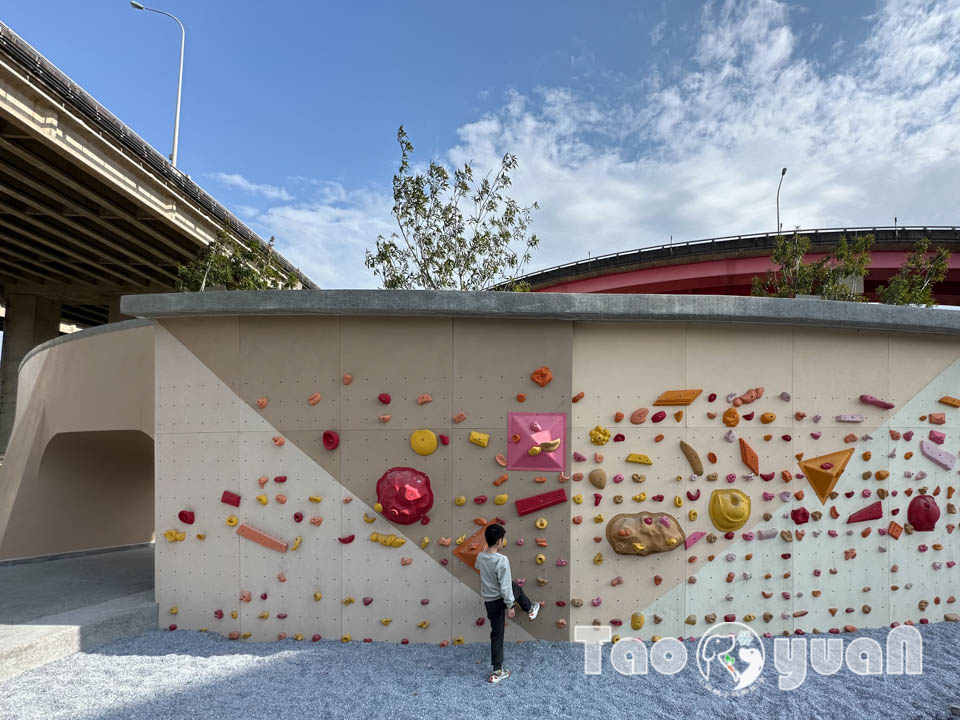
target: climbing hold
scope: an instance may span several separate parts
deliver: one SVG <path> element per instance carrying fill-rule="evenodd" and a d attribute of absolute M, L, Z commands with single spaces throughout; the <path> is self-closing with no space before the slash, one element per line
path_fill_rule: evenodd
<path fill-rule="evenodd" d="M 329 430 L 322 433 L 322 442 L 325 449 L 329 451 L 335 450 L 339 445 L 340 440 L 339 435 L 336 431 Z"/>
<path fill-rule="evenodd" d="M 634 453 L 630 453 L 626 458 L 626 462 L 639 463 L 639 464 L 652 465 L 652 461 L 646 454 Z"/>
<path fill-rule="evenodd" d="M 733 399 L 732 403 L 734 407 L 739 407 L 744 404 L 749 404 L 762 397 L 764 392 L 764 387 L 758 387 L 753 389 L 750 389 L 740 396 Z"/>
<path fill-rule="evenodd" d="M 666 513 L 659 513 L 639 512 L 641 513 L 621 514 L 612 517 L 606 528 L 606 538 L 617 554 L 646 556 L 654 553 L 667 552 L 674 549 L 684 542 L 686 537 L 676 518 Z"/>
<path fill-rule="evenodd" d="M 655 406 L 688 406 L 702 393 L 702 389 L 690 389 L 686 390 L 675 390 L 663 392 L 654 403 Z"/>
<path fill-rule="evenodd" d="M 543 366 L 534 370 L 530 375 L 530 379 L 535 383 L 541 387 L 545 387 L 553 378 L 552 372 L 550 370 L 548 366 Z"/>
<path fill-rule="evenodd" d="M 610 439 L 611 435 L 610 431 L 598 425 L 590 431 L 589 435 L 591 442 L 595 445 L 605 445 Z"/>
<path fill-rule="evenodd" d="M 759 474 L 759 460 L 758 455 L 743 438 L 739 438 L 739 443 L 742 462 L 756 474 Z"/>
<path fill-rule="evenodd" d="M 489 442 L 489 434 L 474 431 L 470 431 L 468 439 L 470 443 L 483 447 L 487 447 Z"/>
<path fill-rule="evenodd" d="M 679 444 L 682 453 L 690 465 L 694 475 L 702 475 L 704 471 L 702 461 L 697 451 L 690 445 L 684 441 L 681 440 Z"/>
<path fill-rule="evenodd" d="M 424 456 L 428 456 L 435 452 L 438 446 L 438 440 L 436 435 L 432 430 L 426 429 L 420 429 L 413 432 L 410 437 L 410 443 L 411 449 L 419 455 Z"/>
<path fill-rule="evenodd" d="M 300 536 L 296 536 L 292 545 L 290 548 L 291 552 L 297 550 L 300 545 L 302 541 L 302 537 Z"/>
<path fill-rule="evenodd" d="M 338 541 L 343 544 L 348 544 L 353 542 L 355 538 L 354 534 L 342 537 L 338 537 Z"/>
<path fill-rule="evenodd" d="M 805 477 L 824 505 L 829 495 L 833 490 L 839 478 L 853 454 L 854 448 L 849 448 L 844 450 L 806 460 L 799 461 L 799 465 L 803 469 Z"/>
<path fill-rule="evenodd" d="M 275 501 L 280 504 L 284 504 L 288 501 L 287 500 L 286 496 L 282 494 L 279 494 L 275 495 Z"/>
<path fill-rule="evenodd" d="M 588 478 L 592 485 L 599 489 L 605 488 L 607 477 L 605 471 L 601 468 L 596 468 L 589 473 Z"/>
<path fill-rule="evenodd" d="M 731 428 L 735 427 L 739 424 L 740 416 L 736 408 L 730 407 L 723 413 L 722 420 L 724 425 Z"/>
<path fill-rule="evenodd" d="M 272 436 L 272 441 L 276 447 L 282 447 L 285 443 L 285 439 L 281 436 Z"/>
<path fill-rule="evenodd" d="M 270 549 L 283 553 L 287 551 L 288 546 L 287 542 L 279 539 L 244 523 L 238 526 L 236 531 L 238 535 Z"/>
<path fill-rule="evenodd" d="M 908 507 L 907 513 L 909 525 L 916 531 L 933 531 L 940 516 L 940 510 L 934 498 L 931 495 L 921 494 L 913 498 Z"/>
<path fill-rule="evenodd" d="M 948 452 L 939 448 L 933 443 L 925 439 L 920 441 L 920 449 L 922 454 L 934 463 L 947 470 L 951 470 L 957 458 Z M 907 439 L 905 433 L 903 438 Z"/>
<path fill-rule="evenodd" d="M 231 514 L 226 518 L 225 522 L 227 526 L 233 527 L 238 526 L 239 520 L 236 516 Z"/>
<path fill-rule="evenodd" d="M 734 489 L 727 489 L 723 490 L 714 490 L 711 495 L 709 507 L 709 513 L 714 526 L 719 530 L 726 532 L 738 530 L 746 523 L 750 515 L 750 498 L 740 490 Z"/>
<path fill-rule="evenodd" d="M 664 420 L 666 416 L 666 411 L 659 411 L 654 413 L 651 419 L 651 423 L 658 423 Z"/>

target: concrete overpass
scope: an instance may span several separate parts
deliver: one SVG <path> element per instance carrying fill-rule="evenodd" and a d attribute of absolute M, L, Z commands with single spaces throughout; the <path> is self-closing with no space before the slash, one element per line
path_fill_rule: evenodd
<path fill-rule="evenodd" d="M 176 291 L 178 265 L 188 263 L 226 226 L 240 241 L 259 241 L 258 236 L 4 24 L 0 22 L 0 296 L 5 307 L 3 348 L 0 360 L 0 455 L 4 451 L 13 421 L 18 365 L 29 349 L 60 334 L 61 321 L 85 328 L 121 319 L 118 300 L 122 294 Z M 279 263 L 297 275 L 303 288 L 316 286 L 280 256 Z"/>

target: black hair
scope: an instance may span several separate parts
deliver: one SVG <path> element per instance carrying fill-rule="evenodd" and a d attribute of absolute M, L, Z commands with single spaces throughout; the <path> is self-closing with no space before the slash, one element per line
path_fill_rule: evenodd
<path fill-rule="evenodd" d="M 494 547 L 501 539 L 505 537 L 506 533 L 504 526 L 494 523 L 487 526 L 484 533 L 485 539 L 488 547 Z"/>

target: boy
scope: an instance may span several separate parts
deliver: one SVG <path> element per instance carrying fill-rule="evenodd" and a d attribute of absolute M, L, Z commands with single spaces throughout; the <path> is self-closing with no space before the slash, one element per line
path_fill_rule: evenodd
<path fill-rule="evenodd" d="M 476 566 L 481 578 L 481 593 L 491 626 L 491 658 L 494 672 L 489 678 L 489 683 L 497 683 L 510 676 L 510 671 L 503 669 L 503 645 L 506 617 L 514 618 L 515 614 L 514 605 L 518 604 L 527 613 L 530 620 L 534 620 L 540 611 L 540 603 L 532 603 L 518 584 L 512 582 L 509 559 L 498 551 L 506 545 L 505 530 L 501 525 L 495 523 L 486 527 L 484 535 L 487 547 L 477 555 Z"/>

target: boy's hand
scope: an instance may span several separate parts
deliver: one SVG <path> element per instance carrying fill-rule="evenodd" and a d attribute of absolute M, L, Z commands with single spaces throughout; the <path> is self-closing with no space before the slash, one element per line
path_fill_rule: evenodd
<path fill-rule="evenodd" d="M 507 613 L 508 618 L 513 619 L 515 616 L 515 608 L 511 606 L 508 610 Z"/>

